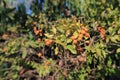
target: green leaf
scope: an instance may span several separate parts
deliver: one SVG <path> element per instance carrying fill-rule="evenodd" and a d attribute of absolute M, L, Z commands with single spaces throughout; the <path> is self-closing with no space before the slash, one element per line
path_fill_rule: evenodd
<path fill-rule="evenodd" d="M 39 47 L 44 47 L 45 45 L 44 41 L 39 42 L 41 43 L 35 42 L 39 44 Z"/>
<path fill-rule="evenodd" d="M 117 42 L 115 38 L 113 37 L 115 36 L 111 37 L 110 36 L 110 40 L 113 42 Z"/>
<path fill-rule="evenodd" d="M 47 33 L 45 34 L 44 35 L 48 38 L 53 38 L 55 36 Z"/>
<path fill-rule="evenodd" d="M 57 32 L 57 31 L 55 27 L 52 27 L 52 30 L 55 35 Z"/>
<path fill-rule="evenodd" d="M 56 47 L 55 50 L 55 55 L 57 55 L 59 51 L 58 47 Z"/>
<path fill-rule="evenodd" d="M 65 42 L 70 43 L 73 41 L 71 39 L 66 39 L 68 40 Z"/>
<path fill-rule="evenodd" d="M 22 58 L 25 58 L 27 55 L 27 49 L 24 47 L 22 47 L 21 51 L 23 51 L 22 56 Z"/>
<path fill-rule="evenodd" d="M 29 37 L 31 41 L 33 38 L 33 36 L 31 32 L 29 32 Z"/>
<path fill-rule="evenodd" d="M 9 13 L 8 16 L 10 19 L 14 20 L 14 14 Z"/>
<path fill-rule="evenodd" d="M 120 48 L 119 48 L 115 51 L 118 53 L 120 53 Z"/>
<path fill-rule="evenodd" d="M 85 46 L 85 50 L 90 51 L 91 49 L 91 47 L 89 46 Z"/>
<path fill-rule="evenodd" d="M 112 61 L 110 59 L 107 63 L 108 66 L 111 66 L 112 65 Z"/>
<path fill-rule="evenodd" d="M 102 56 L 105 58 L 107 54 L 108 53 L 104 50 L 100 50 L 102 51 Z"/>
<path fill-rule="evenodd" d="M 22 58 L 25 58 L 27 55 L 27 53 L 22 53 Z"/>
<path fill-rule="evenodd" d="M 66 48 L 67 49 L 71 51 L 73 55 L 74 54 L 78 54 L 77 53 L 75 46 L 71 45 L 67 45 Z"/>
<path fill-rule="evenodd" d="M 101 49 L 97 48 L 96 51 L 97 55 L 100 57 L 102 57 L 101 53 Z"/>
<path fill-rule="evenodd" d="M 66 44 L 65 44 L 60 40 L 55 40 L 56 43 L 59 44 L 65 48 Z"/>
<path fill-rule="evenodd" d="M 13 32 L 17 32 L 17 27 L 15 26 L 13 27 L 9 27 L 8 30 L 9 31 Z"/>
<path fill-rule="evenodd" d="M 93 46 L 85 46 L 85 48 L 88 52 L 92 51 L 90 52 L 95 53 L 96 52 Z"/>
<path fill-rule="evenodd" d="M 29 40 L 30 41 L 26 42 L 26 46 L 29 47 L 30 46 L 36 48 L 34 47 L 38 47 L 38 45 L 35 41 Z"/>
<path fill-rule="evenodd" d="M 114 35 L 114 38 L 117 40 L 115 41 L 120 41 L 120 35 Z"/>
<path fill-rule="evenodd" d="M 95 47 L 91 47 L 91 52 L 94 53 L 97 51 L 93 48 Z"/>
<path fill-rule="evenodd" d="M 61 28 L 57 27 L 58 32 L 63 33 L 64 35 L 65 31 Z"/>

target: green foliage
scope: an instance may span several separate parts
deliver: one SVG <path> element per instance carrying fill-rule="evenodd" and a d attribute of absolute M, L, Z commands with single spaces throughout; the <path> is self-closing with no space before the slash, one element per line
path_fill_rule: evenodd
<path fill-rule="evenodd" d="M 6 0 L 0 0 L 0 16 L 1 20 L 0 25 L 0 79 L 7 79 L 18 80 L 27 79 L 29 80 L 34 78 L 37 79 L 47 80 L 51 77 L 56 80 L 63 80 L 67 79 L 71 80 L 75 79 L 76 80 L 86 80 L 98 79 L 103 80 L 110 79 L 120 79 L 119 75 L 120 73 L 120 34 L 120 1 L 118 0 L 114 1 L 114 0 L 84 0 L 46 0 L 44 1 L 42 0 L 40 4 L 37 1 L 32 4 L 31 8 L 33 12 L 31 16 L 26 14 L 25 6 L 22 4 L 19 5 L 18 11 L 14 12 L 14 8 L 10 8 L 6 6 Z M 41 6 L 44 2 L 44 8 Z"/>

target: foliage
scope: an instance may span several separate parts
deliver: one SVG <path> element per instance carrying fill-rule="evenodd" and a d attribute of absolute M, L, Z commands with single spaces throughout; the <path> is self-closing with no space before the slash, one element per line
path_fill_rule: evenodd
<path fill-rule="evenodd" d="M 0 4 L 1 11 L 0 14 L 1 15 L 0 32 L 0 79 L 4 79 L 21 80 L 26 79 L 31 80 L 35 80 L 39 79 L 46 80 L 50 79 L 61 80 L 67 79 L 71 80 L 75 79 L 76 80 L 103 79 L 101 80 L 112 79 L 120 79 L 119 75 L 120 67 L 120 39 L 120 15 L 119 6 L 120 0 L 113 1 L 115 0 L 96 0 L 98 1 L 92 0 L 77 0 L 73 1 L 68 0 L 62 1 L 64 0 L 47 0 L 43 1 L 43 0 L 39 3 L 37 1 L 33 3 L 31 8 L 34 14 L 28 16 L 25 11 L 25 7 L 21 3 L 17 12 L 11 12 L 15 9 L 6 8 L 5 4 L 5 0 L 2 0 Z M 40 5 L 44 3 L 44 7 Z M 6 18 L 10 18 L 7 21 Z"/>

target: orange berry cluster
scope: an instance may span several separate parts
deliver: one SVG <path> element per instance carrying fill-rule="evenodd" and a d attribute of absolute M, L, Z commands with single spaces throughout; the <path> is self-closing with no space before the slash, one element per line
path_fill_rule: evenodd
<path fill-rule="evenodd" d="M 9 36 L 9 35 L 4 33 L 2 36 L 3 39 L 7 39 Z"/>
<path fill-rule="evenodd" d="M 44 42 L 45 40 L 45 45 L 48 46 L 52 44 L 53 42 L 53 40 L 49 39 L 45 39 Z"/>
<path fill-rule="evenodd" d="M 88 29 L 86 27 L 82 26 L 81 29 L 80 33 L 82 34 L 86 37 L 90 37 L 89 32 L 88 34 Z"/>
<path fill-rule="evenodd" d="M 73 42 L 73 44 L 75 44 L 78 52 L 83 52 L 83 49 L 78 43 L 83 40 L 83 37 L 89 38 L 90 36 L 88 32 L 88 29 L 84 26 L 83 26 L 78 30 L 79 34 L 78 36 L 73 35 L 72 37 L 71 35 L 71 39 Z M 84 42 L 86 43 L 84 44 L 89 44 L 91 42 L 88 40 Z"/>
<path fill-rule="evenodd" d="M 44 65 L 44 69 L 48 69 L 48 66 L 52 63 L 50 61 L 46 61 Z"/>
<path fill-rule="evenodd" d="M 35 35 L 38 35 L 42 36 L 42 30 L 40 29 L 39 31 L 35 25 L 34 27 L 34 31 Z"/>
<path fill-rule="evenodd" d="M 78 52 L 82 52 L 83 50 L 84 49 L 80 46 L 77 46 L 77 50 Z"/>
<path fill-rule="evenodd" d="M 34 33 L 37 37 L 37 35 L 41 36 L 38 38 L 38 43 L 42 42 L 41 41 L 41 38 L 39 38 L 43 36 L 43 33 L 41 29 L 39 31 L 35 25 L 34 28 Z M 46 46 L 48 46 L 52 44 L 53 42 L 53 40 L 49 39 L 45 39 L 44 41 Z"/>
<path fill-rule="evenodd" d="M 98 30 L 102 39 L 103 39 L 104 41 L 105 37 L 106 32 L 104 27 L 98 27 Z"/>
<path fill-rule="evenodd" d="M 77 31 L 79 31 L 79 35 L 76 37 L 75 35 L 71 36 L 71 38 L 73 42 L 73 44 L 78 44 L 78 42 L 82 40 L 84 36 L 88 38 L 90 37 L 89 32 L 88 34 L 88 29 L 86 27 L 82 26 L 80 30 Z"/>
<path fill-rule="evenodd" d="M 37 23 L 38 22 L 33 22 L 34 26 L 33 31 L 34 29 L 34 33 L 36 36 L 39 35 L 41 37 L 43 36 L 43 32 L 40 28 L 40 30 L 38 30 L 36 25 Z M 38 43 L 42 42 L 41 41 L 41 39 L 42 38 L 38 38 Z"/>
<path fill-rule="evenodd" d="M 36 54 L 38 55 L 37 56 L 40 58 L 42 57 L 42 53 L 40 52 Z"/>

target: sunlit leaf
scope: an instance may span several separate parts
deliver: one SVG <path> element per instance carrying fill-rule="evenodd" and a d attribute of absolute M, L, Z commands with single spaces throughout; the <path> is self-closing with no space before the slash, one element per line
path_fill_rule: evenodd
<path fill-rule="evenodd" d="M 22 54 L 22 58 L 25 58 L 27 55 L 27 49 L 24 47 L 21 48 Z"/>
<path fill-rule="evenodd" d="M 77 38 L 79 34 L 77 31 L 76 31 L 72 34 Z"/>
<path fill-rule="evenodd" d="M 55 54 L 56 56 L 59 52 L 59 50 L 57 46 L 55 49 Z"/>
<path fill-rule="evenodd" d="M 96 52 L 99 57 L 102 57 L 101 52 L 101 50 L 100 49 L 96 49 Z"/>
<path fill-rule="evenodd" d="M 57 31 L 61 33 L 65 33 L 65 31 L 61 28 L 57 27 Z"/>
<path fill-rule="evenodd" d="M 48 38 L 53 38 L 54 36 L 54 35 L 46 33 L 44 35 Z"/>
<path fill-rule="evenodd" d="M 120 48 L 118 48 L 116 52 L 119 53 L 120 53 Z"/>
<path fill-rule="evenodd" d="M 8 30 L 9 31 L 13 32 L 17 32 L 17 27 L 15 26 L 13 27 L 9 27 Z"/>
<path fill-rule="evenodd" d="M 54 25 L 52 28 L 53 33 L 56 34 L 57 31 Z"/>
<path fill-rule="evenodd" d="M 73 41 L 71 39 L 66 39 L 68 40 L 65 42 L 70 43 Z"/>
<path fill-rule="evenodd" d="M 67 49 L 71 51 L 73 55 L 74 54 L 77 54 L 76 47 L 72 45 L 67 45 L 66 48 Z"/>
<path fill-rule="evenodd" d="M 64 42 L 65 40 L 66 42 L 66 36 L 64 35 L 60 35 L 60 40 Z"/>

